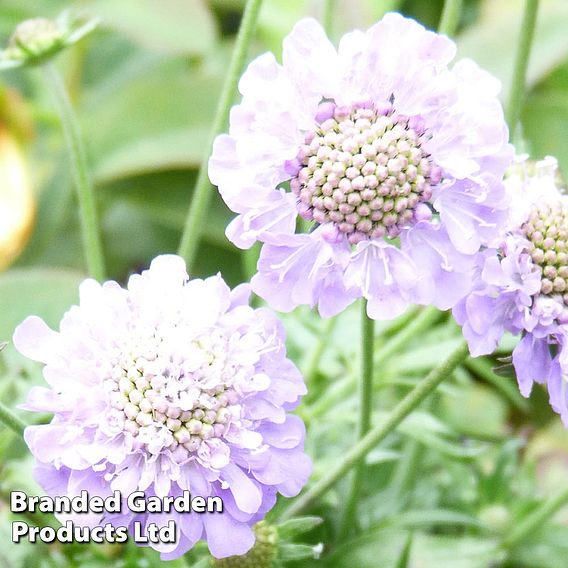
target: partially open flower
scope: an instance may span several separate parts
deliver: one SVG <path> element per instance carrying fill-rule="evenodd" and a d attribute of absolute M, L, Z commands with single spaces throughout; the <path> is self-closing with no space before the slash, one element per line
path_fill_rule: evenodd
<path fill-rule="evenodd" d="M 238 214 L 226 233 L 237 246 L 247 248 L 257 240 L 264 244 L 257 274 L 252 281 L 253 290 L 280 309 L 290 309 L 299 304 L 318 305 L 322 316 L 335 314 L 356 297 L 367 297 L 371 318 L 393 318 L 411 302 L 432 303 L 443 309 L 451 308 L 469 289 L 474 254 L 498 235 L 507 215 L 508 198 L 500 181 L 512 154 L 498 96 L 499 83 L 471 61 L 461 61 L 447 68 L 455 53 L 454 42 L 396 14 L 388 14 L 365 33 L 358 31 L 343 36 L 336 51 L 315 19 L 301 20 L 284 41 L 282 66 L 268 53 L 252 61 L 239 83 L 243 101 L 232 109 L 229 134 L 218 136 L 209 165 L 209 176 L 230 208 Z M 299 219 L 312 225 L 308 234 L 296 233 Z"/>
<path fill-rule="evenodd" d="M 568 427 L 568 399 L 566 377 L 568 373 L 568 199 L 558 181 L 556 159 L 548 157 L 532 166 L 523 155 L 518 160 L 506 182 L 512 197 L 512 218 L 506 237 L 499 247 L 483 251 L 478 258 L 477 276 L 474 280 L 474 290 L 455 307 L 454 316 L 462 328 L 473 355 L 489 354 L 494 351 L 499 340 L 505 331 L 522 335 L 521 340 L 513 352 L 513 362 L 522 395 L 528 396 L 534 382 L 547 383 L 552 407 L 560 414 Z"/>
<path fill-rule="evenodd" d="M 99 24 L 97 19 L 89 19 L 85 21 L 73 16 L 67 10 L 54 20 L 43 18 L 36 18 L 24 21 L 18 25 L 10 38 L 7 48 L 0 52 L 0 70 L 28 65 L 36 65 L 46 62 L 62 50 L 78 41 L 93 30 Z"/>
<path fill-rule="evenodd" d="M 25 355 L 45 364 L 44 375 L 51 388 L 36 387 L 31 391 L 24 409 L 55 413 L 51 424 L 27 427 L 24 436 L 36 460 L 35 479 L 51 495 L 74 495 L 84 488 L 91 494 L 105 496 L 118 489 L 125 496 L 138 490 L 160 497 L 181 495 L 187 489 L 194 496 L 222 498 L 224 513 L 184 514 L 180 513 L 136 514 L 127 510 L 119 515 L 91 515 L 89 523 L 131 527 L 134 521 L 151 522 L 161 526 L 174 519 L 179 537 L 175 544 L 152 544 L 165 559 L 178 557 L 203 538 L 215 558 L 247 553 L 255 539 L 251 528 L 275 504 L 277 491 L 286 496 L 295 496 L 306 482 L 312 466 L 303 451 L 304 425 L 298 417 L 289 414 L 307 389 L 298 370 L 286 356 L 283 328 L 271 311 L 248 307 L 248 285 L 231 291 L 218 275 L 205 280 L 188 280 L 182 258 L 175 256 L 157 257 L 146 272 L 131 277 L 125 290 L 113 281 L 100 284 L 88 279 L 80 287 L 80 302 L 63 317 L 58 334 L 37 317 L 29 317 L 15 330 L 14 345 Z M 73 520 L 80 525 L 88 521 L 79 515 Z"/>

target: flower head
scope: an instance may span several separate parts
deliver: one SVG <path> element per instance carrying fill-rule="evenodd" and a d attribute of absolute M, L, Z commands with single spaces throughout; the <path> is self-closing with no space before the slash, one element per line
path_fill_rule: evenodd
<path fill-rule="evenodd" d="M 523 336 L 513 353 L 513 362 L 522 394 L 528 397 L 534 382 L 547 383 L 553 408 L 562 415 L 564 421 L 568 426 L 568 401 L 565 376 L 568 372 L 568 199 L 558 182 L 556 159 L 548 157 L 533 166 L 521 155 L 506 181 L 507 189 L 512 195 L 512 213 L 507 235 L 499 247 L 486 250 L 478 256 L 474 290 L 455 307 L 454 315 L 462 328 L 473 355 L 492 353 L 505 330 Z"/>
<path fill-rule="evenodd" d="M 179 557 L 199 539 L 205 539 L 214 557 L 244 554 L 255 542 L 251 528 L 274 505 L 277 491 L 286 496 L 297 495 L 309 476 L 311 462 L 303 452 L 304 426 L 300 419 L 286 412 L 295 408 L 306 389 L 300 373 L 286 357 L 283 328 L 270 310 L 249 308 L 247 285 L 231 291 L 218 275 L 205 280 L 188 280 L 183 260 L 175 256 L 156 257 L 147 271 L 131 277 L 125 290 L 113 281 L 100 284 L 88 279 L 80 287 L 80 303 L 64 316 L 57 334 L 39 318 L 30 316 L 15 330 L 14 343 L 21 353 L 45 364 L 44 375 L 51 388 L 36 387 L 31 391 L 24 409 L 55 413 L 51 424 L 27 427 L 24 437 L 36 460 L 35 478 L 49 494 L 74 495 L 82 489 L 103 497 L 119 489 L 125 497 L 138 489 L 159 497 L 180 495 L 187 489 L 194 496 L 220 496 L 224 502 L 224 513 L 144 515 L 125 512 L 121 515 L 91 518 L 91 522 L 130 526 L 136 519 L 164 524 L 173 519 L 180 535 L 176 545 L 154 545 L 167 558 Z"/>
<path fill-rule="evenodd" d="M 23 21 L 18 25 L 10 38 L 8 47 L 0 53 L 0 70 L 28 65 L 37 65 L 45 62 L 68 46 L 72 45 L 89 33 L 98 25 L 98 19 L 90 19 L 83 21 L 65 11 L 56 19 L 36 18 Z"/>
<path fill-rule="evenodd" d="M 468 292 L 474 253 L 497 237 L 507 215 L 508 197 L 500 180 L 512 155 L 498 95 L 499 83 L 469 60 L 447 68 L 456 51 L 452 41 L 396 14 L 389 14 L 365 33 L 357 31 L 344 35 L 336 51 L 315 19 L 301 20 L 284 42 L 282 66 L 268 52 L 251 63 L 240 81 L 241 103 L 232 109 L 230 131 L 216 139 L 208 173 L 230 208 L 238 214 L 226 231 L 235 245 L 246 248 L 258 240 L 265 243 L 258 272 L 252 281 L 253 290 L 275 305 L 288 310 L 301 303 L 318 304 L 321 315 L 332 315 L 360 295 L 369 299 L 369 314 L 377 318 L 395 316 L 410 302 L 433 303 L 446 310 Z M 311 224 L 309 236 L 296 229 Z"/>

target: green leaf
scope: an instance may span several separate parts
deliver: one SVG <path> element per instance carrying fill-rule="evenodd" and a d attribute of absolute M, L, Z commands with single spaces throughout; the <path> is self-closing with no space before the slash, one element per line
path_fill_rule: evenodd
<path fill-rule="evenodd" d="M 413 537 L 412 533 L 409 533 L 407 539 L 406 543 L 396 564 L 394 568 L 410 568 L 410 555 L 412 544 Z"/>
<path fill-rule="evenodd" d="M 322 524 L 323 520 L 322 518 L 313 516 L 305 516 L 291 519 L 281 524 L 277 525 L 277 529 L 279 538 L 285 540 L 310 531 Z"/>
<path fill-rule="evenodd" d="M 460 442 L 451 440 L 452 431 L 440 421 L 433 416 L 426 413 L 420 413 L 416 412 L 408 417 L 399 427 L 399 431 L 407 435 L 423 444 L 429 448 L 440 452 L 444 455 L 456 459 L 470 460 L 478 456 L 486 450 L 485 446 L 468 442 Z"/>
<path fill-rule="evenodd" d="M 182 130 L 173 130 L 156 134 L 155 136 L 137 139 L 125 144 L 106 155 L 101 157 L 96 170 L 96 177 L 99 184 L 116 179 L 166 169 L 181 169 L 189 166 L 197 168 L 202 157 L 204 141 L 208 139 L 209 133 L 208 127 L 196 127 Z"/>
<path fill-rule="evenodd" d="M 103 19 L 102 25 L 108 25 L 120 31 L 137 43 L 152 50 L 174 54 L 202 55 L 212 48 L 216 37 L 215 21 L 203 0 L 161 0 L 157 2 L 150 0 L 98 0 L 91 5 L 91 12 Z"/>
<path fill-rule="evenodd" d="M 444 394 L 441 399 L 443 416 L 454 429 L 462 434 L 482 437 L 505 436 L 508 432 L 507 416 L 508 412 L 507 404 L 494 390 L 479 384 L 471 382 L 463 385 L 450 395 Z"/>
<path fill-rule="evenodd" d="M 130 64 L 118 69 L 117 74 L 125 78 L 108 79 L 113 88 L 98 87 L 88 93 L 80 110 L 83 131 L 89 133 L 89 147 L 92 157 L 95 181 L 99 184 L 121 178 L 168 169 L 196 169 L 200 164 L 204 147 L 209 137 L 210 123 L 213 117 L 222 76 L 196 67 L 190 67 L 184 61 L 159 58 L 134 58 Z"/>
<path fill-rule="evenodd" d="M 279 544 L 279 557 L 284 561 L 294 561 L 310 559 L 318 559 L 323 549 L 321 545 L 311 546 L 302 544 L 284 543 Z"/>

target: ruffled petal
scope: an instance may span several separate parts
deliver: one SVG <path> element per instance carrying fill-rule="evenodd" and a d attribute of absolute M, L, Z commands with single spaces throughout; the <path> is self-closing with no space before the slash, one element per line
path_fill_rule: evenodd
<path fill-rule="evenodd" d="M 417 268 L 413 262 L 403 251 L 382 241 L 376 240 L 359 242 L 346 270 L 345 279 L 347 286 L 359 289 L 362 296 L 368 300 L 367 311 L 370 318 L 377 319 L 392 319 L 403 313 L 410 302 L 414 301 L 415 297 Z"/>
<path fill-rule="evenodd" d="M 60 337 L 58 333 L 49 328 L 45 322 L 40 318 L 36 316 L 29 316 L 16 328 L 13 337 L 13 341 L 16 348 L 21 354 L 35 361 L 46 363 L 56 356 L 61 347 Z"/>
<path fill-rule="evenodd" d="M 333 97 L 338 90 L 337 83 L 338 76 L 337 53 L 334 47 L 327 37 L 320 23 L 312 18 L 305 18 L 297 23 L 289 35 L 284 39 L 282 56 L 283 66 L 289 74 L 302 97 L 313 101 L 314 107 L 319 103 L 322 97 Z"/>
<path fill-rule="evenodd" d="M 528 397 L 532 388 L 533 382 L 541 383 L 545 383 L 551 374 L 553 363 L 549 348 L 548 342 L 546 338 L 539 338 L 528 332 L 520 341 L 513 351 L 513 364 L 515 369 L 520 390 L 523 396 Z"/>
<path fill-rule="evenodd" d="M 431 303 L 442 310 L 450 309 L 471 291 L 475 261 L 475 257 L 459 253 L 454 247 L 445 228 L 439 225 L 433 225 L 424 221 L 417 224 L 408 231 L 402 234 L 402 248 L 414 262 L 417 269 L 415 276 L 416 281 L 420 287 L 420 294 L 417 300 L 424 304 Z"/>
<path fill-rule="evenodd" d="M 467 254 L 474 254 L 484 245 L 498 244 L 502 239 L 508 220 L 508 212 L 509 200 L 503 184 L 498 179 L 491 176 L 484 176 L 475 182 L 470 180 L 456 181 L 448 187 L 443 187 L 435 192 L 434 199 L 434 206 L 440 213 L 440 217 L 454 246 L 460 251 Z"/>
<path fill-rule="evenodd" d="M 325 315 L 334 315 L 354 300 L 354 296 L 344 283 L 342 277 L 344 267 L 348 259 L 349 251 L 346 242 L 336 244 L 327 242 L 322 236 L 322 227 L 310 234 L 288 235 L 280 235 L 263 246 L 258 264 L 258 272 L 251 281 L 253 291 L 267 301 L 273 307 L 282 311 L 290 311 L 299 305 L 305 304 L 313 307 L 317 304 L 323 304 Z M 330 301 L 333 296 L 334 304 Z"/>
<path fill-rule="evenodd" d="M 297 212 L 295 198 L 292 194 L 278 191 L 262 192 L 258 191 L 257 203 L 246 212 L 236 217 L 228 226 L 226 230 L 227 238 L 237 246 L 244 249 L 249 248 L 258 240 L 262 241 L 269 234 L 293 234 L 296 226 Z"/>
<path fill-rule="evenodd" d="M 233 464 L 229 464 L 222 470 L 222 479 L 228 486 L 239 509 L 245 513 L 252 514 L 258 511 L 262 501 L 262 493 L 257 483 L 250 478 L 241 468 Z"/>
<path fill-rule="evenodd" d="M 255 541 L 255 537 L 251 528 L 246 524 L 236 521 L 230 514 L 218 514 L 210 515 L 203 515 L 203 521 L 206 534 L 206 538 L 209 549 L 212 555 L 216 558 L 223 558 L 235 555 L 243 555 L 251 549 Z"/>

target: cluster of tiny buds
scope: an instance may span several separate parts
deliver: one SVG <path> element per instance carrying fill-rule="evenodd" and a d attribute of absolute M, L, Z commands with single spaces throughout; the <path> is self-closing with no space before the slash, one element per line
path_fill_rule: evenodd
<path fill-rule="evenodd" d="M 218 336 L 217 341 L 212 341 L 210 336 L 204 336 L 193 341 L 193 347 L 205 351 L 201 367 L 188 373 L 177 365 L 171 364 L 169 369 L 157 372 L 164 365 L 158 361 L 158 348 L 161 340 L 154 336 L 148 339 L 131 342 L 127 347 L 117 348 L 111 375 L 104 383 L 110 406 L 110 419 L 120 430 L 130 433 L 138 443 L 147 448 L 150 453 L 157 453 L 167 447 L 181 462 L 191 453 L 196 452 L 205 440 L 222 437 L 233 414 L 231 407 L 237 403 L 239 397 L 235 390 L 227 386 L 222 370 L 224 361 L 218 362 L 218 352 L 226 353 L 226 345 L 218 345 L 226 338 Z M 211 378 L 205 387 L 201 386 L 203 377 Z"/>
<path fill-rule="evenodd" d="M 541 285 L 541 294 L 546 295 L 561 295 L 565 304 L 568 305 L 568 206 L 560 201 L 554 204 L 544 203 L 536 204 L 531 212 L 527 221 L 522 225 L 521 230 L 530 243 L 529 250 L 533 262 L 540 267 L 542 272 Z"/>
<path fill-rule="evenodd" d="M 397 237 L 403 228 L 419 220 L 431 218 L 431 210 L 426 203 L 430 200 L 433 187 L 440 183 L 442 176 L 441 169 L 435 165 L 423 146 L 426 133 L 423 121 L 420 117 L 407 117 L 396 113 L 392 104 L 359 103 L 348 107 L 338 106 L 332 102 L 322 102 L 316 117 L 317 128 L 305 134 L 305 144 L 301 147 L 297 159 L 286 164 L 291 175 L 290 189 L 298 198 L 298 210 L 302 217 L 320 224 L 333 223 L 352 245 L 367 238 Z"/>
<path fill-rule="evenodd" d="M 277 557 L 278 549 L 278 532 L 275 526 L 270 525 L 264 521 L 260 521 L 253 528 L 255 535 L 255 543 L 252 549 L 244 555 L 219 559 L 211 558 L 211 566 L 214 568 L 271 568 L 274 564 Z"/>

